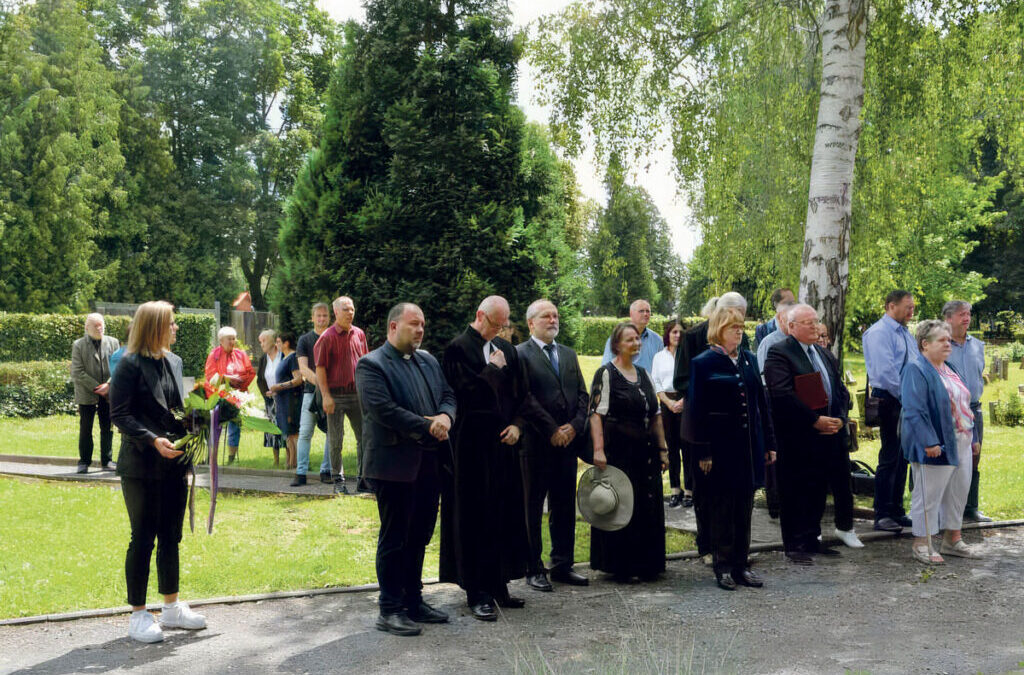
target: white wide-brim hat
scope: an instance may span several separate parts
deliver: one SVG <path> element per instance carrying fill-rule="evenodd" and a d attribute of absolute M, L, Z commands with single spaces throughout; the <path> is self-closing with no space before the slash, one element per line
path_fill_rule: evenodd
<path fill-rule="evenodd" d="M 609 465 L 603 471 L 595 466 L 591 467 L 584 472 L 579 481 L 577 492 L 577 504 L 582 517 L 593 526 L 601 530 L 612 531 L 621 529 L 629 523 L 633 514 L 634 496 L 631 483 L 627 475 L 619 469 Z"/>

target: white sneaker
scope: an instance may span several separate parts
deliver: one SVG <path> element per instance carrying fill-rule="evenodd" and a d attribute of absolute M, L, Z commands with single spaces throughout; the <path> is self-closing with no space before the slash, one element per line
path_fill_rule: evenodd
<path fill-rule="evenodd" d="M 864 545 L 857 535 L 854 530 L 845 531 L 837 528 L 834 530 L 834 534 L 842 543 L 851 548 L 863 548 Z"/>
<path fill-rule="evenodd" d="M 179 601 L 171 605 L 164 605 L 160 617 L 160 625 L 166 628 L 180 628 L 192 630 L 202 629 L 206 627 L 206 622 L 205 617 L 192 611 L 186 603 Z"/>
<path fill-rule="evenodd" d="M 162 641 L 164 638 L 161 628 L 153 614 L 143 610 L 132 612 L 129 623 L 129 637 L 137 641 L 145 643 L 153 643 Z"/>

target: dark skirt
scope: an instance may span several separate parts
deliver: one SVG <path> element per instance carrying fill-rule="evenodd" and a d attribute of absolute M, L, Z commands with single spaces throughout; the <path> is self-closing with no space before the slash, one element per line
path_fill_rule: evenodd
<path fill-rule="evenodd" d="M 281 431 L 281 436 L 285 437 L 299 433 L 300 411 L 302 392 L 301 388 L 296 388 L 275 394 L 275 402 L 276 424 Z"/>
<path fill-rule="evenodd" d="M 634 493 L 634 508 L 631 520 L 625 528 L 612 532 L 591 528 L 591 547 L 590 568 L 620 576 L 653 577 L 665 570 L 665 527 L 661 465 L 657 450 L 650 441 L 631 438 L 615 429 L 614 425 L 606 424 L 604 450 L 609 464 L 623 471 L 629 477 Z"/>

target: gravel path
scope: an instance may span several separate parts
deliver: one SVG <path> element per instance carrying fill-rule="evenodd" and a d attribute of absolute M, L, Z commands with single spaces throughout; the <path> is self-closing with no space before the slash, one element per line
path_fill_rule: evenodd
<path fill-rule="evenodd" d="M 966 539 L 981 546 L 987 556 L 981 561 L 954 560 L 929 572 L 909 559 L 909 539 L 882 540 L 809 568 L 790 566 L 779 552 L 759 554 L 755 565 L 767 582 L 765 589 L 725 592 L 716 588 L 710 571 L 698 561 L 673 561 L 661 582 L 620 585 L 601 577 L 584 590 L 559 586 L 555 593 L 541 594 L 516 583 L 513 588 L 529 601 L 525 609 L 508 611 L 497 624 L 484 624 L 469 617 L 459 589 L 444 584 L 427 587 L 428 600 L 454 614 L 452 624 L 427 627 L 418 638 L 398 638 L 374 630 L 376 593 L 361 593 L 203 607 L 211 628 L 195 633 L 169 631 L 164 644 L 140 645 L 126 639 L 127 617 L 0 628 L 0 672 L 65 673 L 95 672 L 472 673 L 628 673 L 725 672 L 748 673 L 1006 673 L 1024 667 L 1024 527 L 967 532 Z"/>

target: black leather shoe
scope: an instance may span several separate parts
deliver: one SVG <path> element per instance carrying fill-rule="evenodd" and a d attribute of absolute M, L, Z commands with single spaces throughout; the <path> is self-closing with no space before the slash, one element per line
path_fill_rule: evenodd
<path fill-rule="evenodd" d="M 498 606 L 505 608 L 512 608 L 516 609 L 524 607 L 526 603 L 524 599 L 506 594 L 504 597 L 496 597 L 495 600 Z"/>
<path fill-rule="evenodd" d="M 377 620 L 376 625 L 377 629 L 383 631 L 396 635 L 405 636 L 412 636 L 419 635 L 423 630 L 414 623 L 403 613 L 394 613 L 396 614 L 380 615 Z"/>
<path fill-rule="evenodd" d="M 682 501 L 682 508 L 689 508 L 693 507 L 693 501 L 692 496 L 684 495 Z"/>
<path fill-rule="evenodd" d="M 888 517 L 883 517 L 883 518 L 876 520 L 874 524 L 874 530 L 898 533 L 902 531 L 902 526 L 895 519 Z"/>
<path fill-rule="evenodd" d="M 319 476 L 320 476 L 320 482 L 322 483 L 329 484 L 333 483 L 333 479 L 330 472 L 321 472 Z"/>
<path fill-rule="evenodd" d="M 681 508 L 683 501 L 682 495 L 678 493 L 672 495 L 668 503 L 668 508 Z"/>
<path fill-rule="evenodd" d="M 77 473 L 80 474 L 86 474 L 88 471 L 88 465 L 83 464 L 79 464 L 77 467 Z"/>
<path fill-rule="evenodd" d="M 536 574 L 526 576 L 526 583 L 531 587 L 539 591 L 546 592 L 550 592 L 554 590 L 552 585 L 543 572 Z"/>
<path fill-rule="evenodd" d="M 809 566 L 814 564 L 813 557 L 807 553 L 800 551 L 790 551 L 785 553 L 786 558 L 792 563 L 803 566 Z"/>
<path fill-rule="evenodd" d="M 759 588 L 763 587 L 763 580 L 756 574 L 748 569 L 746 569 L 739 573 L 733 573 L 732 578 L 737 584 L 750 587 Z"/>
<path fill-rule="evenodd" d="M 588 586 L 590 582 L 588 578 L 576 572 L 572 569 L 566 570 L 553 570 L 550 574 L 552 580 L 561 583 L 577 586 Z"/>
<path fill-rule="evenodd" d="M 407 613 L 410 620 L 417 623 L 430 623 L 434 624 L 441 623 L 445 623 L 449 621 L 449 616 L 447 613 L 432 607 L 424 601 L 420 601 L 417 607 L 408 609 Z"/>
<path fill-rule="evenodd" d="M 825 546 L 820 546 L 816 553 L 818 555 L 833 557 L 841 555 L 839 551 L 831 547 Z"/>
<path fill-rule="evenodd" d="M 102 471 L 108 471 L 112 472 L 116 471 L 116 463 L 112 462 L 108 462 L 101 466 Z"/>
<path fill-rule="evenodd" d="M 908 515 L 903 515 L 896 518 L 895 521 L 905 528 L 912 528 L 912 520 Z"/>
<path fill-rule="evenodd" d="M 497 615 L 495 607 L 491 603 L 485 602 L 469 606 L 473 617 L 479 620 L 492 622 L 497 620 Z"/>
<path fill-rule="evenodd" d="M 737 586 L 736 583 L 730 575 L 726 574 L 716 574 L 716 577 L 718 586 L 724 590 L 732 591 L 736 590 Z"/>
<path fill-rule="evenodd" d="M 290 484 L 291 487 L 295 487 L 305 485 L 307 484 L 307 479 L 306 475 L 302 474 L 296 474 Z"/>

